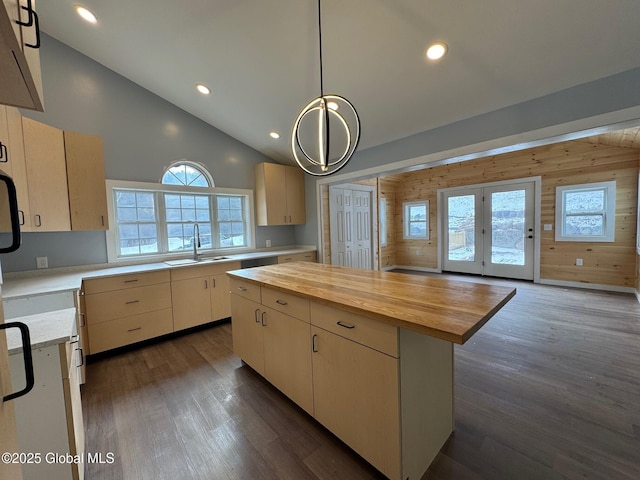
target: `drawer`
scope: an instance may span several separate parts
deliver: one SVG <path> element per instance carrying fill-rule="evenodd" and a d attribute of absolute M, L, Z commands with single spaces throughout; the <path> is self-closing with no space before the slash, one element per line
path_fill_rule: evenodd
<path fill-rule="evenodd" d="M 262 287 L 261 294 L 262 304 L 301 320 L 309 323 L 310 315 L 309 307 L 310 303 L 308 299 L 273 289 Z"/>
<path fill-rule="evenodd" d="M 202 277 L 211 276 L 225 273 L 232 270 L 237 270 L 241 268 L 240 262 L 234 262 L 214 263 L 208 263 L 191 266 L 191 265 L 176 267 L 171 270 L 171 281 L 181 280 Z"/>
<path fill-rule="evenodd" d="M 242 280 L 234 277 L 230 277 L 230 292 L 241 296 L 249 299 L 258 303 L 262 302 L 261 301 L 261 297 L 260 286 L 257 284 Z"/>
<path fill-rule="evenodd" d="M 173 332 L 173 322 L 171 308 L 162 310 L 131 316 L 97 324 L 89 325 L 89 339 L 90 349 L 93 354 L 153 338 Z"/>
<path fill-rule="evenodd" d="M 83 280 L 83 292 L 87 295 L 124 289 L 169 282 L 170 280 L 170 270 L 159 270 L 161 271 L 146 272 L 113 276 L 100 278 L 88 279 Z"/>
<path fill-rule="evenodd" d="M 287 255 L 282 255 L 278 256 L 278 264 L 298 261 L 303 261 L 316 262 L 317 256 L 317 252 L 306 252 L 302 253 L 299 253 Z"/>
<path fill-rule="evenodd" d="M 399 358 L 399 343 L 398 328 L 363 316 L 317 303 L 311 301 L 310 310 L 312 324 L 336 334 L 394 357 Z"/>
<path fill-rule="evenodd" d="M 123 317 L 159 310 L 166 308 L 171 308 L 171 294 L 169 282 L 160 284 L 95 294 L 85 296 L 86 320 L 89 325 Z"/>

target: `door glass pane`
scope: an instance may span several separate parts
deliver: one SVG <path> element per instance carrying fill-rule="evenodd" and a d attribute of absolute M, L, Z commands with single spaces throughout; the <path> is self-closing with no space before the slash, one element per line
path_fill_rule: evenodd
<path fill-rule="evenodd" d="M 448 198 L 448 235 L 449 239 L 448 250 L 448 260 L 473 262 L 475 258 L 475 195 L 466 195 L 464 196 L 453 196 Z"/>
<path fill-rule="evenodd" d="M 491 263 L 498 264 L 525 265 L 525 222 L 524 218 L 525 210 L 525 190 L 513 190 L 515 191 L 491 192 L 491 226 L 492 232 Z"/>

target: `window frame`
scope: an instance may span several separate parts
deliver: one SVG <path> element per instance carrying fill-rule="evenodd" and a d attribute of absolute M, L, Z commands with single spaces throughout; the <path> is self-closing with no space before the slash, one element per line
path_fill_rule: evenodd
<path fill-rule="evenodd" d="M 556 188 L 555 241 L 572 242 L 615 242 L 615 219 L 616 197 L 616 181 L 607 181 L 582 184 L 557 186 Z M 603 235 L 566 234 L 564 230 L 565 220 L 567 216 L 576 216 L 580 213 L 567 214 L 566 209 L 566 197 L 567 193 L 587 192 L 586 191 L 604 191 L 604 207 L 601 214 L 593 212 L 582 212 L 581 216 L 591 216 L 602 215 L 603 221 Z"/>
<path fill-rule="evenodd" d="M 420 201 L 403 202 L 403 239 L 408 240 L 430 240 L 430 223 L 429 219 L 430 215 L 429 208 L 429 200 L 422 200 Z M 426 210 L 426 219 L 424 220 L 425 226 L 425 235 L 411 235 L 411 223 L 421 223 L 423 222 L 411 221 L 408 217 L 408 212 L 412 206 L 424 206 Z"/>
<path fill-rule="evenodd" d="M 381 197 L 379 200 L 379 209 L 378 213 L 379 217 L 379 244 L 382 248 L 387 246 L 387 202 L 385 197 Z"/>
<path fill-rule="evenodd" d="M 217 215 L 215 195 L 228 195 L 244 197 L 244 210 L 246 214 L 246 245 L 239 247 L 221 247 L 201 250 L 204 254 L 211 255 L 238 253 L 255 249 L 255 229 L 254 196 L 253 190 L 245 189 L 213 187 L 192 187 L 181 185 L 112 180 L 106 180 L 108 213 L 110 221 L 109 228 L 106 232 L 107 254 L 108 263 L 147 261 L 153 260 L 162 261 L 172 259 L 183 258 L 191 256 L 192 252 L 187 250 L 168 252 L 167 224 L 165 214 L 164 193 L 199 194 L 205 194 L 210 196 L 212 215 L 211 219 L 212 229 L 212 237 L 217 230 Z M 156 203 L 156 218 L 159 252 L 134 255 L 120 255 L 118 245 L 118 225 L 115 214 L 114 195 L 114 190 L 127 190 L 153 192 Z"/>

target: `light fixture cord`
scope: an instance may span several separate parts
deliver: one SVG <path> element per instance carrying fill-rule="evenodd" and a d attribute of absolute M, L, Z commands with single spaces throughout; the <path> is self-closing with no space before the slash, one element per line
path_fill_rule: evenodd
<path fill-rule="evenodd" d="M 319 56 L 320 78 L 320 94 L 321 104 L 323 108 L 323 112 L 325 127 L 325 139 L 321 138 L 318 139 L 319 142 L 325 142 L 324 155 L 324 165 L 326 169 L 329 163 L 330 133 L 329 128 L 329 115 L 328 108 L 324 99 L 323 70 L 323 59 L 322 36 L 322 21 L 321 0 L 318 0 L 318 23 L 319 45 Z"/>

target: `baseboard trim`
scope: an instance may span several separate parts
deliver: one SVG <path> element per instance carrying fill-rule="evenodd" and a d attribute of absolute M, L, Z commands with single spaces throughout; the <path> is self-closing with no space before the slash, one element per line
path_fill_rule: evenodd
<path fill-rule="evenodd" d="M 618 286 L 602 284 L 598 284 L 557 280 L 549 279 L 540 279 L 540 284 L 577 288 L 599 290 L 626 293 L 632 293 L 636 295 L 636 297 L 640 299 L 639 295 L 636 289 L 632 287 Z"/>

